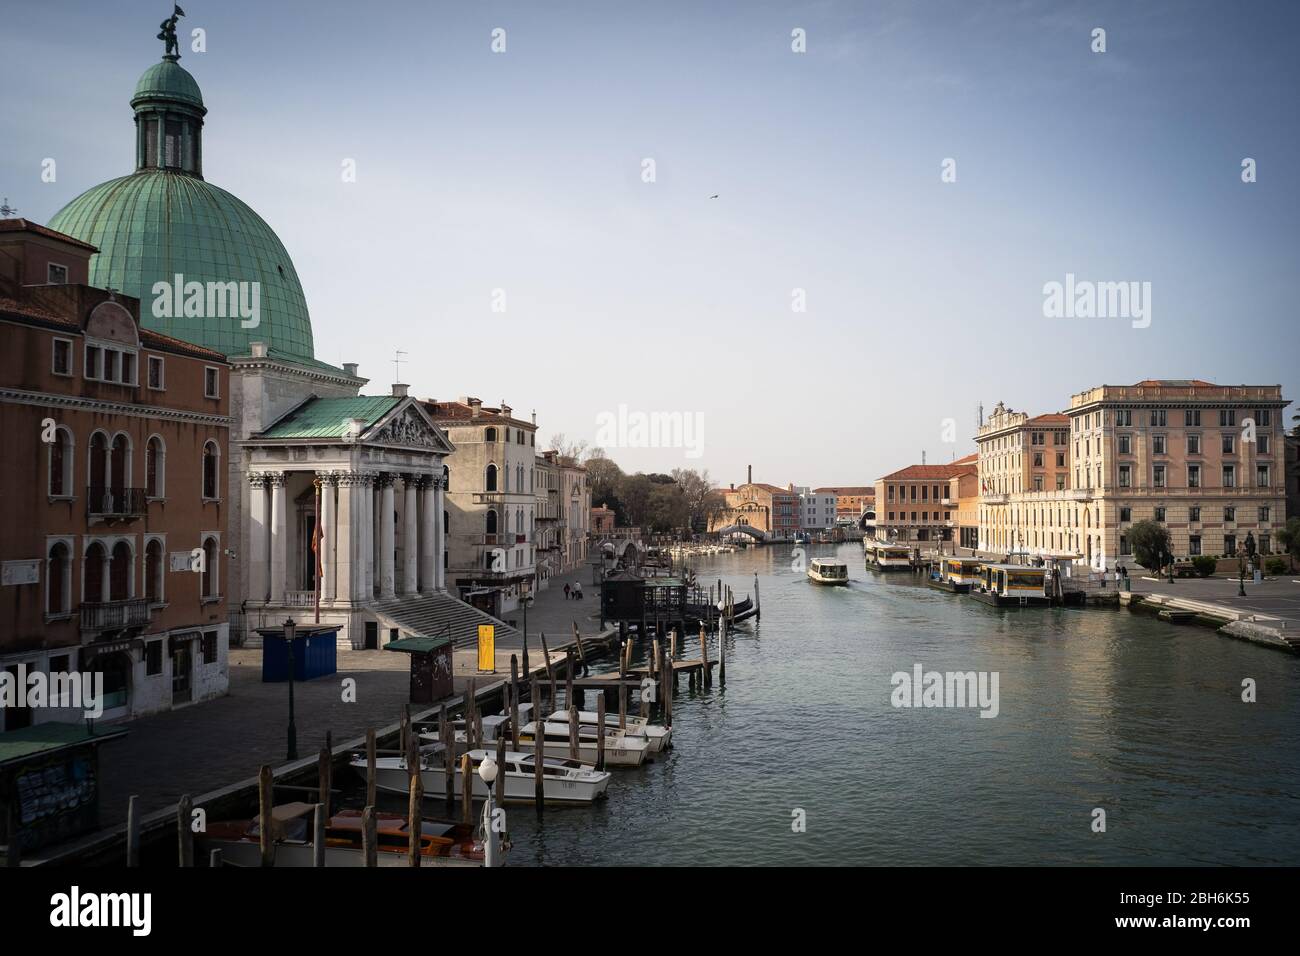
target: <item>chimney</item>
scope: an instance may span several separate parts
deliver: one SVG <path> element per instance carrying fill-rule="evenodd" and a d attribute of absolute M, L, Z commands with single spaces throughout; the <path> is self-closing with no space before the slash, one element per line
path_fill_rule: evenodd
<path fill-rule="evenodd" d="M 752 464 L 747 467 L 747 483 L 752 484 Z"/>
<path fill-rule="evenodd" d="M 347 375 L 354 378 L 358 376 L 358 363 L 343 363 L 342 367 Z"/>
<path fill-rule="evenodd" d="M 407 397 L 409 389 L 408 384 L 397 383 L 392 384 L 392 397 Z"/>
<path fill-rule="evenodd" d="M 735 488 L 735 486 L 734 482 L 730 484 L 730 490 L 734 492 Z"/>
<path fill-rule="evenodd" d="M 500 407 L 501 414 L 505 417 L 510 417 L 512 411 L 511 407 L 502 401 Z"/>
<path fill-rule="evenodd" d="M 472 397 L 466 397 L 466 403 L 471 407 L 471 418 L 478 418 L 483 404 L 480 399 Z"/>
<path fill-rule="evenodd" d="M 266 358 L 268 353 L 267 343 L 263 342 L 249 342 L 250 354 L 256 358 Z"/>
<path fill-rule="evenodd" d="M 531 413 L 532 424 L 535 426 L 537 422 L 537 417 L 535 409 Z"/>

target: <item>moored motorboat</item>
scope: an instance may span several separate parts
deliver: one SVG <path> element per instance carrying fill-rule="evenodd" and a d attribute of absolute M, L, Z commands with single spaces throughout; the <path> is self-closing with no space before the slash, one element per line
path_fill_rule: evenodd
<path fill-rule="evenodd" d="M 272 855 L 274 867 L 312 867 L 314 858 L 314 804 L 294 802 L 272 808 L 273 843 Z M 420 853 L 422 866 L 482 866 L 485 846 L 475 836 L 474 826 L 431 820 L 421 822 Z M 220 850 L 223 863 L 251 867 L 261 866 L 260 820 L 255 818 L 211 823 L 198 839 L 203 851 Z M 365 865 L 361 810 L 343 810 L 331 817 L 326 826 L 325 866 L 330 867 L 360 867 Z M 398 814 L 377 812 L 375 816 L 377 841 L 376 861 L 378 866 L 407 866 L 409 850 L 408 819 Z"/>
<path fill-rule="evenodd" d="M 648 738 L 629 735 L 623 731 L 607 729 L 604 734 L 604 757 L 606 766 L 632 767 L 643 765 L 650 752 Z M 542 728 L 544 754 L 567 759 L 571 755 L 570 726 L 567 718 L 563 721 L 543 721 Z M 597 741 L 598 731 L 594 724 L 584 726 L 580 723 L 578 730 L 577 759 L 585 763 L 594 765 L 597 759 L 598 747 Z M 537 721 L 521 725 L 519 732 L 520 748 L 526 751 L 533 748 L 538 726 Z"/>
<path fill-rule="evenodd" d="M 845 586 L 849 583 L 847 563 L 837 559 L 825 558 L 817 558 L 811 562 L 806 572 L 809 580 L 818 584 L 838 586 Z"/>
<path fill-rule="evenodd" d="M 671 740 L 672 731 L 671 727 L 651 723 L 645 718 L 628 715 L 625 719 L 624 733 L 628 739 L 645 739 L 650 753 L 659 753 L 667 749 Z M 598 712 L 579 711 L 578 716 L 581 728 L 593 736 L 599 717 Z M 617 713 L 605 713 L 605 726 L 608 732 L 617 732 L 619 728 L 619 717 Z M 568 711 L 557 710 L 546 719 L 550 722 L 564 723 L 567 729 L 569 718 Z"/>
<path fill-rule="evenodd" d="M 611 775 L 577 761 L 548 756 L 543 759 L 544 800 L 549 803 L 590 803 L 604 795 Z M 535 754 L 507 750 L 504 773 L 498 768 L 497 799 L 508 801 L 533 801 L 535 797 Z M 421 781 L 426 798 L 444 795 L 446 788 L 445 754 L 441 744 L 420 747 L 420 767 Z M 405 757 L 381 757 L 376 759 L 376 784 L 380 789 L 401 793 L 409 793 L 410 775 Z M 494 750 L 476 749 L 467 752 L 470 758 L 473 799 L 486 799 L 488 791 L 477 770 L 485 758 L 497 759 Z M 457 800 L 462 799 L 463 784 L 460 763 L 458 759 L 454 766 L 453 792 Z M 367 773 L 367 756 L 361 752 L 352 757 L 351 766 L 363 775 Z"/>

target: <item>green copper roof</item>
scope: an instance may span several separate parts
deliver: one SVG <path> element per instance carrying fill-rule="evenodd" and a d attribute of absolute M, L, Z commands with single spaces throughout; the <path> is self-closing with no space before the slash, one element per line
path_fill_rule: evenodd
<path fill-rule="evenodd" d="M 349 419 L 361 419 L 367 428 L 379 421 L 403 399 L 394 396 L 374 397 L 359 396 L 335 398 L 312 398 L 288 413 L 256 437 L 270 439 L 339 439 L 345 430 L 345 421 Z"/>
<path fill-rule="evenodd" d="M 145 327 L 234 356 L 250 354 L 250 342 L 265 342 L 275 353 L 312 360 L 314 353 L 312 330 L 305 298 L 291 258 L 274 232 L 249 206 L 228 192 L 197 177 L 161 169 L 146 169 L 96 186 L 76 198 L 49 220 L 49 227 L 99 247 L 99 253 L 91 258 L 89 284 L 112 288 L 141 299 L 141 318 Z M 259 325 L 243 329 L 241 317 L 156 316 L 153 289 L 156 282 L 172 283 L 179 273 L 185 282 L 259 282 Z"/>
<path fill-rule="evenodd" d="M 174 60 L 166 59 L 150 67 L 143 73 L 138 82 L 131 102 L 134 107 L 138 101 L 148 99 L 161 99 L 178 100 L 203 110 L 204 106 L 200 88 L 192 76 Z"/>

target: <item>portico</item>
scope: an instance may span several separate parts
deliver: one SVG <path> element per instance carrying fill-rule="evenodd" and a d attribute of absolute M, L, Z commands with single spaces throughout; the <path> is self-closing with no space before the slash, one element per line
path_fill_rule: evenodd
<path fill-rule="evenodd" d="M 248 462 L 245 542 L 248 573 L 247 611 L 251 618 L 278 624 L 288 612 L 313 617 L 319 603 L 321 623 L 339 623 L 341 641 L 362 647 L 367 608 L 374 603 L 445 590 L 444 457 L 454 448 L 417 402 L 400 393 L 388 398 L 312 398 L 243 443 Z"/>

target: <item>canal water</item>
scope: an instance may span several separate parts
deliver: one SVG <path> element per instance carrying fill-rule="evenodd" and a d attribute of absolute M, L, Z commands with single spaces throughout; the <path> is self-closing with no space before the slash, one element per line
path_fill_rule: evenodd
<path fill-rule="evenodd" d="M 1118 609 L 992 609 L 963 596 L 934 591 L 906 575 L 877 576 L 865 570 L 859 545 L 808 546 L 808 558 L 836 554 L 850 565 L 848 588 L 819 587 L 792 569 L 791 547 L 775 546 L 693 561 L 700 581 L 723 580 L 742 598 L 760 581 L 763 621 L 742 623 L 728 640 L 727 686 L 691 693 L 684 678 L 674 704 L 674 749 L 641 770 L 615 770 L 607 799 L 593 808 L 548 808 L 540 820 L 532 807 L 509 806 L 510 864 L 916 865 L 1041 864 L 1194 865 L 1300 864 L 1300 660 L 1284 653 Z M 984 719 L 977 708 L 897 708 L 891 705 L 892 674 L 923 671 L 997 672 L 998 715 Z M 1255 680 L 1257 703 L 1242 702 L 1242 681 Z M 1105 811 L 1105 832 L 1094 832 L 1097 808 Z"/>

